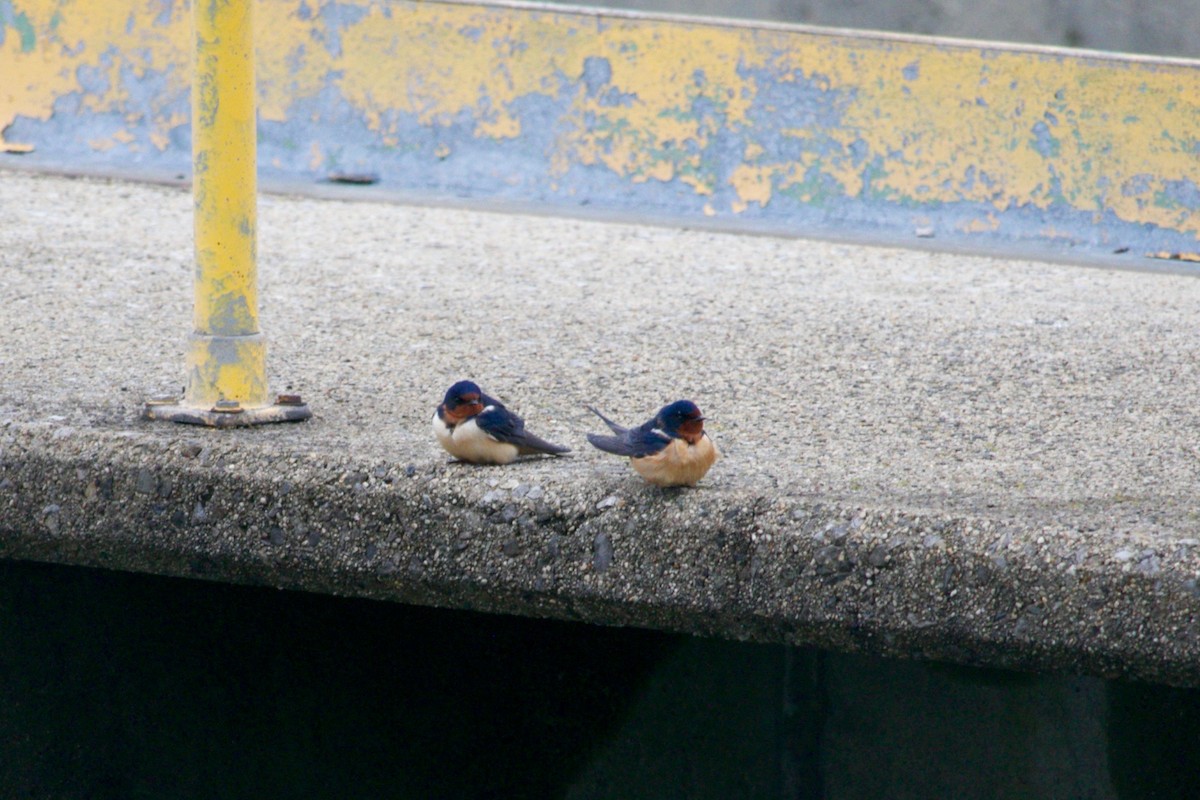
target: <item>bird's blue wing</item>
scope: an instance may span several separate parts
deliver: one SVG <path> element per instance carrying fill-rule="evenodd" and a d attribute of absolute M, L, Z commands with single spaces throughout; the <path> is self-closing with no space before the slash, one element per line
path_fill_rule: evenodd
<path fill-rule="evenodd" d="M 588 433 L 588 441 L 597 448 L 616 455 L 638 458 L 654 455 L 662 451 L 670 442 L 670 437 L 647 426 L 627 430 L 619 436 L 604 436 Z"/>
<path fill-rule="evenodd" d="M 629 433 L 628 429 L 619 425 L 604 415 L 592 406 L 584 406 L 590 411 L 597 416 L 609 427 L 611 431 L 619 437 Z"/>
<path fill-rule="evenodd" d="M 535 453 L 545 453 L 553 455 L 569 452 L 568 448 L 548 442 L 526 431 L 523 419 L 507 409 L 503 405 L 493 402 L 482 412 L 473 418 L 480 429 L 496 440 L 514 445 L 520 449 L 522 454 Z"/>
<path fill-rule="evenodd" d="M 473 418 L 480 429 L 499 441 L 517 444 L 514 440 L 522 436 L 524 432 L 524 420 L 500 404 L 490 403 L 484 410 Z"/>

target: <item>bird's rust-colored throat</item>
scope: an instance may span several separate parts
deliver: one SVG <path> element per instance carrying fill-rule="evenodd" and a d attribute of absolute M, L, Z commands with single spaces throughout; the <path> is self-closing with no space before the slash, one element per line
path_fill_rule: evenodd
<path fill-rule="evenodd" d="M 686 421 L 679 426 L 679 430 L 680 434 L 688 443 L 693 445 L 699 442 L 703 435 L 703 418 Z"/>
<path fill-rule="evenodd" d="M 483 405 L 477 396 L 468 395 L 461 399 L 468 401 L 459 404 L 455 409 L 444 408 L 444 415 L 447 421 L 452 425 L 456 425 L 472 417 L 477 415 L 483 411 Z"/>

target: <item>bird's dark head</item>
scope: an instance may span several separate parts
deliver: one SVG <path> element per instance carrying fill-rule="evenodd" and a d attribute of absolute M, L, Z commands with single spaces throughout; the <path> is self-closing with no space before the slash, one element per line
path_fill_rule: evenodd
<path fill-rule="evenodd" d="M 446 391 L 441 408 L 444 419 L 451 425 L 455 425 L 480 413 L 484 407 L 482 399 L 484 395 L 478 385 L 471 381 L 465 380 L 454 384 Z"/>
<path fill-rule="evenodd" d="M 657 416 L 657 421 L 661 429 L 670 436 L 683 438 L 691 444 L 698 442 L 703 435 L 703 426 L 704 418 L 699 409 L 693 402 L 686 400 L 679 400 L 662 408 Z"/>

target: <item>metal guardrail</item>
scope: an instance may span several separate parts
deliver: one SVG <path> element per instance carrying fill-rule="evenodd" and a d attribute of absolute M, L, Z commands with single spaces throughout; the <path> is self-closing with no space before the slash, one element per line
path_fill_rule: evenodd
<path fill-rule="evenodd" d="M 376 191 L 515 200 L 573 212 L 597 210 L 714 222 L 730 228 L 786 233 L 857 230 L 888 236 L 974 244 L 1018 242 L 1083 253 L 1197 259 L 1200 247 L 1200 61 L 518 3 L 260 0 L 259 17 L 259 151 L 263 176 L 310 180 L 337 177 L 380 182 Z M 188 23 L 183 4 L 128 0 L 13 0 L 0 51 L 0 74 L 22 76 L 0 88 L 0 148 L 36 148 L 24 159 L 36 163 L 185 171 Z"/>

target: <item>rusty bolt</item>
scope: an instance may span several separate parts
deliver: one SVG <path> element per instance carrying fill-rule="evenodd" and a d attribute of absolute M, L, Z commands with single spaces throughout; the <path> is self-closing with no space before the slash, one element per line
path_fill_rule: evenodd
<path fill-rule="evenodd" d="M 219 400 L 212 409 L 213 412 L 224 413 L 241 413 L 243 409 L 238 401 L 234 400 Z"/>
<path fill-rule="evenodd" d="M 304 404 L 300 395 L 296 394 L 279 394 L 276 403 L 283 406 L 299 406 Z"/>

